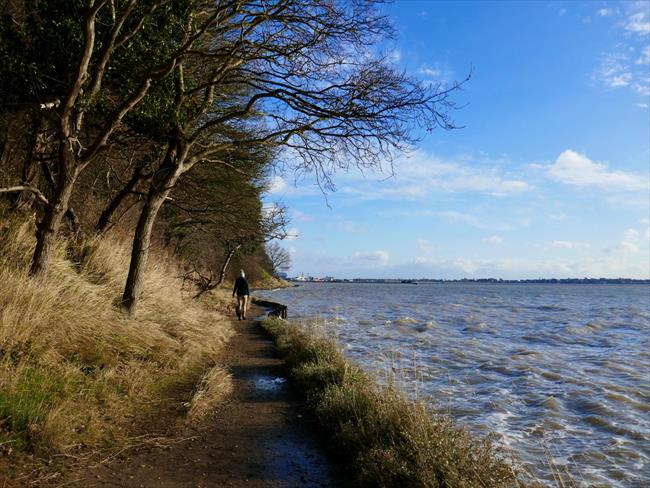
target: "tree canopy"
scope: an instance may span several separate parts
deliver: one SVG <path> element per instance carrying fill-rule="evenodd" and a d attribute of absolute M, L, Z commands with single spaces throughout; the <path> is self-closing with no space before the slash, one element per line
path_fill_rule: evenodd
<path fill-rule="evenodd" d="M 131 264 L 123 298 L 124 307 L 135 311 L 154 227 L 164 204 L 168 235 L 197 230 L 198 215 L 202 214 L 200 228 L 230 251 L 246 240 L 263 245 L 266 221 L 259 202 L 264 175 L 276 164 L 297 174 L 310 173 L 324 190 L 333 189 L 333 175 L 342 169 L 378 167 L 417 141 L 418 129 L 453 128 L 449 113 L 454 106 L 450 96 L 460 83 L 443 86 L 424 83 L 400 70 L 379 50 L 379 43 L 394 34 L 379 0 L 39 0 L 5 1 L 0 24 L 0 117 L 27 141 L 20 179 L 0 192 L 28 192 L 40 208 L 31 274 L 44 276 L 64 216 L 70 216 L 75 195 L 96 191 L 98 174 L 129 174 L 95 226 L 103 232 L 118 208 L 135 195 L 140 213 L 134 229 Z M 244 212 L 233 211 L 229 205 L 237 193 L 249 199 Z M 48 177 L 32 179 L 37 162 Z"/>

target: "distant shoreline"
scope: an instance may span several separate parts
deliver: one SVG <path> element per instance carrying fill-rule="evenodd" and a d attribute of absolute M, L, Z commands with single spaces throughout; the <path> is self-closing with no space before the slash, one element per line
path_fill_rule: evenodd
<path fill-rule="evenodd" d="M 362 278 L 348 279 L 324 278 L 325 279 L 313 278 L 304 280 L 294 279 L 287 279 L 288 282 L 296 284 L 307 283 L 373 283 L 400 284 L 409 284 L 450 283 L 461 283 L 465 284 L 469 283 L 490 284 L 587 284 L 591 285 L 612 284 L 621 284 L 650 285 L 650 279 L 612 278 L 573 278 L 557 279 L 553 278 L 543 279 L 533 279 L 509 280 L 492 278 L 478 279 L 460 279 L 456 280 L 430 279 L 366 279 Z"/>

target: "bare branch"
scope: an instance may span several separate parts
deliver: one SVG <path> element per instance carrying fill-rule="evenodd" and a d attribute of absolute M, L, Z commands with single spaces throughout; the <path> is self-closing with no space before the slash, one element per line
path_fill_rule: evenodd
<path fill-rule="evenodd" d="M 49 205 L 49 201 L 42 192 L 38 189 L 32 186 L 26 185 L 19 185 L 17 186 L 0 188 L 0 193 L 22 192 L 24 191 L 29 192 L 35 195 L 38 200 L 42 203 L 47 206 Z"/>

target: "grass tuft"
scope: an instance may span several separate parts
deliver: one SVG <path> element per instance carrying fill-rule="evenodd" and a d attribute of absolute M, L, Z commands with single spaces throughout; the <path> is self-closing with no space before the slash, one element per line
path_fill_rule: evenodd
<path fill-rule="evenodd" d="M 303 393 L 320 426 L 335 443 L 337 452 L 350 463 L 350 470 L 359 486 L 386 487 L 402 486 L 415 487 L 501 487 L 518 485 L 517 475 L 511 462 L 500 453 L 490 438 L 479 438 L 454 425 L 451 420 L 433 412 L 422 403 L 408 401 L 394 385 L 381 386 L 359 368 L 347 362 L 333 340 L 299 325 L 276 319 L 268 319 L 263 324 L 273 337 L 290 370 L 292 378 Z"/>

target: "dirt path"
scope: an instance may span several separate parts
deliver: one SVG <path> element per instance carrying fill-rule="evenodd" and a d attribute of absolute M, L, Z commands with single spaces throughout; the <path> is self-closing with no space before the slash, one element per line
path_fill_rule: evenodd
<path fill-rule="evenodd" d="M 213 427 L 192 440 L 185 441 L 164 449 L 149 449 L 134 453 L 128 459 L 97 467 L 88 471 L 85 478 L 71 485 L 77 487 L 233 487 L 339 487 L 345 485 L 344 479 L 325 455 L 323 449 L 303 418 L 283 375 L 283 363 L 278 357 L 272 342 L 257 322 L 249 320 L 236 323 L 237 333 L 226 347 L 224 358 L 234 377 L 234 395 L 217 413 Z"/>

